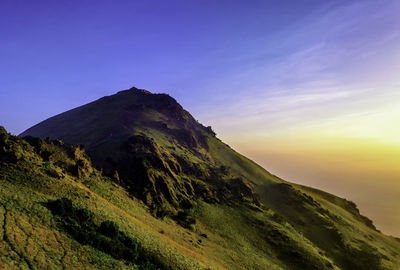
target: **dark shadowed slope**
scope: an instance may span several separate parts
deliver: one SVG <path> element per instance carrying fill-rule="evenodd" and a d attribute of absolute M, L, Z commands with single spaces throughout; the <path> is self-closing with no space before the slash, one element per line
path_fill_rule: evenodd
<path fill-rule="evenodd" d="M 204 234 L 209 236 L 195 243 L 197 253 L 192 255 L 195 261 L 200 253 L 211 258 L 210 265 L 215 268 L 244 269 L 392 269 L 399 264 L 399 243 L 396 239 L 379 233 L 368 218 L 361 216 L 354 203 L 321 191 L 290 183 L 280 179 L 233 150 L 217 138 L 211 128 L 202 126 L 170 96 L 133 88 L 101 99 L 53 117 L 23 132 L 21 136 L 51 137 L 72 144 L 83 144 L 95 167 L 130 194 L 146 204 L 153 216 L 165 219 L 173 226 L 179 225 L 199 235 Z M 187 240 L 184 236 L 173 235 L 173 239 L 184 246 Z M 77 169 L 85 165 L 78 160 Z M 214 262 L 221 262 L 217 268 Z"/>
<path fill-rule="evenodd" d="M 210 127 L 205 127 L 199 123 L 171 97 L 165 94 L 152 94 L 147 91 L 134 88 L 129 90 L 121 91 L 114 95 L 102 98 L 96 101 L 53 117 L 23 132 L 21 136 L 29 135 L 42 138 L 50 137 L 59 139 L 72 144 L 83 144 L 98 168 L 102 168 L 106 175 L 116 178 L 134 194 L 144 200 L 147 204 L 157 208 L 161 206 L 177 206 L 186 199 L 201 198 L 207 201 L 219 201 L 223 196 L 223 190 L 231 191 L 230 183 L 244 186 L 281 181 L 260 167 L 235 152 L 216 138 Z"/>

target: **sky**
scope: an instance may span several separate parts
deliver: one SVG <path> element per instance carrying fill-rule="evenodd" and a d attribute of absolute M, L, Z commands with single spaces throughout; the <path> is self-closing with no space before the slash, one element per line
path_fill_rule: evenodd
<path fill-rule="evenodd" d="M 51 116 L 102 97 L 133 86 L 159 93 L 167 93 L 174 97 L 203 124 L 212 126 L 220 138 L 270 171 L 287 180 L 320 188 L 355 201 L 363 214 L 372 218 L 379 229 L 388 234 L 400 236 L 400 125 L 400 9 L 400 0 L 340 0 L 198 1 L 123 1 L 81 0 L 55 1 L 1 0 L 0 5 L 0 124 L 13 134 L 18 134 L 33 125 Z"/>

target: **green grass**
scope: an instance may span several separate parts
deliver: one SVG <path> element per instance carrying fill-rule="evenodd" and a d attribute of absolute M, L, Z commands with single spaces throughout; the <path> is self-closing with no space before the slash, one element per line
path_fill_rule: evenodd
<path fill-rule="evenodd" d="M 62 199 L 52 200 L 46 203 L 47 208 L 55 215 L 57 224 L 61 230 L 83 245 L 88 245 L 105 253 L 118 260 L 123 260 L 129 263 L 132 268 L 149 269 L 167 269 L 162 263 L 158 262 L 156 258 L 147 253 L 135 239 L 128 236 L 120 230 L 117 224 L 109 220 L 102 221 L 99 225 L 94 220 L 94 213 L 84 208 L 77 208 L 73 205 L 72 201 L 66 198 L 60 198 Z"/>
<path fill-rule="evenodd" d="M 0 268 L 53 268 L 134 269 L 139 261 L 125 257 L 134 246 L 124 246 L 122 239 L 101 233 L 105 226 L 124 239 L 133 239 L 140 249 L 135 255 L 153 259 L 160 267 L 177 269 L 395 269 L 400 263 L 400 242 L 375 230 L 371 222 L 361 215 L 353 203 L 321 191 L 289 183 L 271 174 L 255 163 L 236 152 L 195 121 L 192 117 L 170 98 L 164 95 L 137 94 L 125 91 L 62 114 L 35 127 L 25 134 L 65 138 L 69 143 L 85 143 L 97 170 L 80 146 L 69 146 L 50 140 L 34 147 L 17 137 L 9 136 L 4 130 L 0 130 L 0 187 L 0 222 L 4 237 L 0 247 Z M 75 210 L 90 213 L 90 224 L 82 224 L 75 212 L 67 217 L 53 213 L 46 207 L 47 203 L 62 198 L 70 199 Z M 82 235 L 91 235 L 90 239 L 83 240 Z M 117 169 L 119 177 L 112 178 Z M 113 253 L 110 246 L 118 246 Z"/>

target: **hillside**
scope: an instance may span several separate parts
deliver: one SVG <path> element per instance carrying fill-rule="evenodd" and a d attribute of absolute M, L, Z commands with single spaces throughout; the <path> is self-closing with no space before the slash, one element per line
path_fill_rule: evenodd
<path fill-rule="evenodd" d="M 392 269 L 400 264 L 400 241 L 377 231 L 371 221 L 360 214 L 354 203 L 321 191 L 287 182 L 271 174 L 250 160 L 236 152 L 217 138 L 211 128 L 202 126 L 170 96 L 133 88 L 98 100 L 48 119 L 22 133 L 21 138 L 9 135 L 5 130 L 1 131 L 0 144 L 1 218 L 3 237 L 0 248 L 0 262 L 7 268 L 25 269 L 57 268 L 75 269 L 79 268 L 204 269 Z"/>

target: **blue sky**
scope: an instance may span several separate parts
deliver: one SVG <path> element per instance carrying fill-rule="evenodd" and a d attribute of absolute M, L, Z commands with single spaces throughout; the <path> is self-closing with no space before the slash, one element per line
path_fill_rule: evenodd
<path fill-rule="evenodd" d="M 156 92 L 168 92 L 205 124 L 213 124 L 220 133 L 229 135 L 238 131 L 222 124 L 230 117 L 240 119 L 248 126 L 255 121 L 255 126 L 263 121 L 262 114 L 270 114 L 271 107 L 279 114 L 288 116 L 312 96 L 314 105 L 328 102 L 331 95 L 336 103 L 340 91 L 347 96 L 364 95 L 362 90 L 378 87 L 384 83 L 387 88 L 397 87 L 396 75 L 399 70 L 399 20 L 400 2 L 394 1 L 140 1 L 5 1 L 0 2 L 0 79 L 0 120 L 12 133 L 18 133 L 33 124 L 50 116 L 133 85 Z M 268 128 L 279 129 L 281 120 L 266 117 Z M 285 105 L 287 98 L 296 104 L 295 108 Z M 380 92 L 387 90 L 377 89 L 369 98 Z M 303 120 L 307 121 L 309 114 L 303 114 Z"/>

